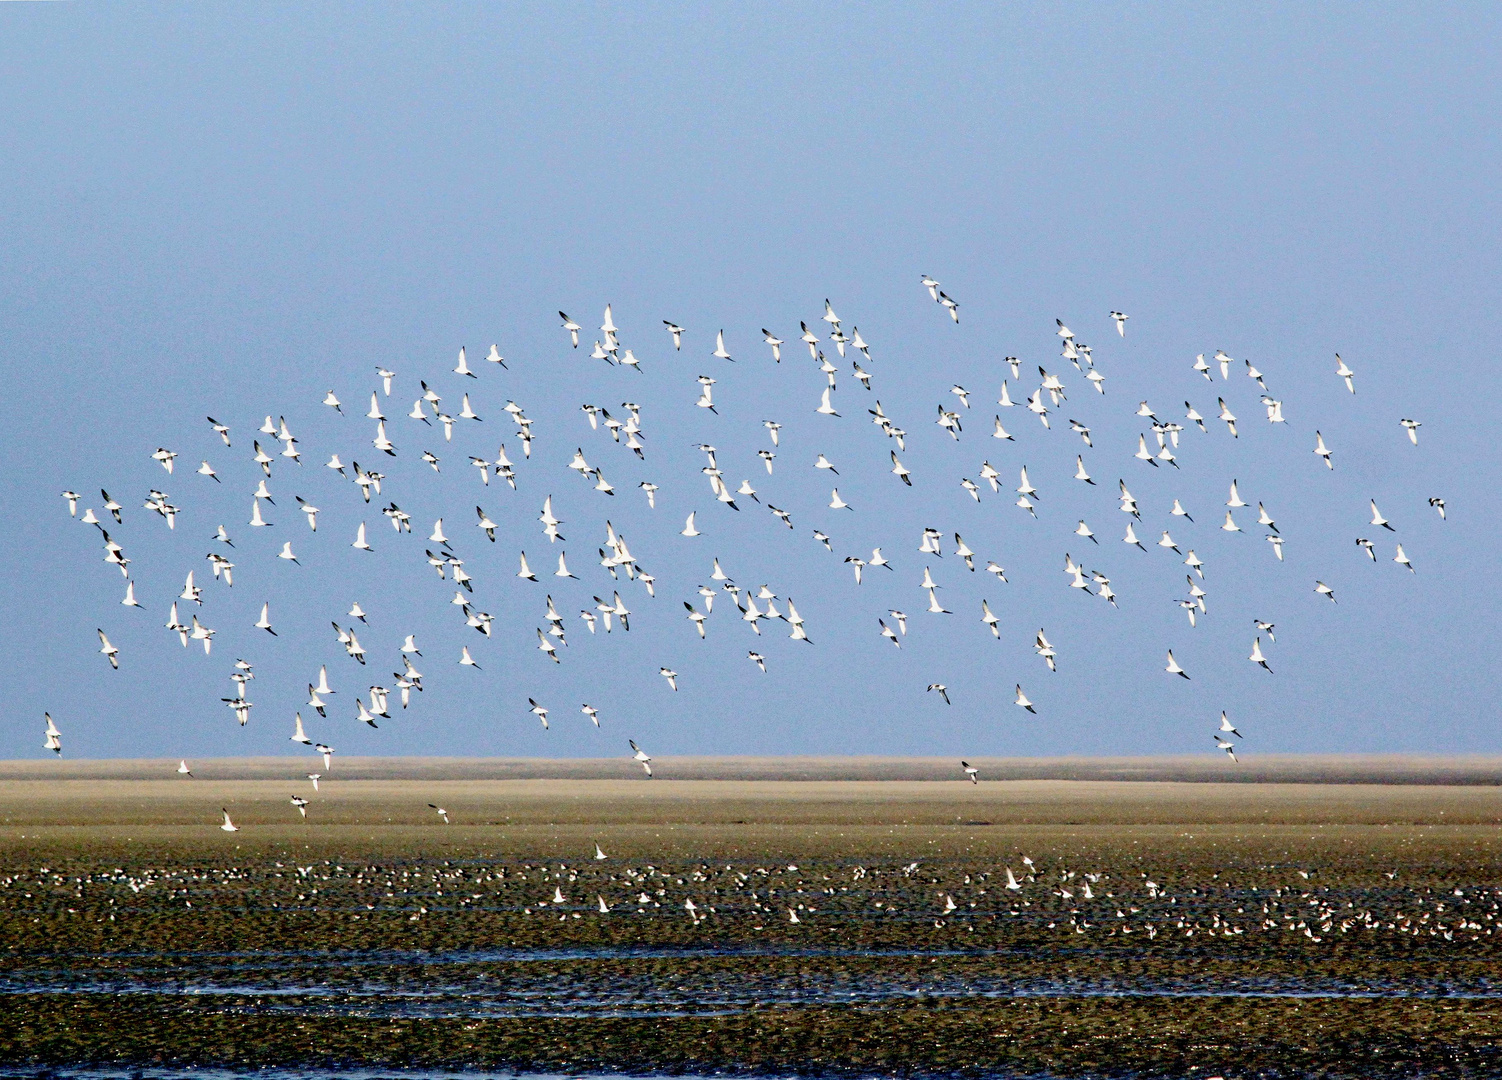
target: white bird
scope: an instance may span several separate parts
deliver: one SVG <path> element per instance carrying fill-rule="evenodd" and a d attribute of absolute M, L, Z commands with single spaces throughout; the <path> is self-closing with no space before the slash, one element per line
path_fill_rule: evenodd
<path fill-rule="evenodd" d="M 134 590 L 134 581 L 127 579 L 127 589 L 126 596 L 122 599 L 121 604 L 125 606 L 140 607 L 140 603 L 136 600 Z"/>
<path fill-rule="evenodd" d="M 1255 637 L 1253 649 L 1249 657 L 1249 659 L 1271 673 L 1271 669 L 1267 662 L 1266 658 L 1260 648 L 1260 637 Z"/>
<path fill-rule="evenodd" d="M 1321 433 L 1316 431 L 1317 443 L 1313 452 L 1322 457 L 1327 467 L 1333 470 L 1332 453 L 1327 447 L 1322 437 Z"/>
<path fill-rule="evenodd" d="M 1045 428 L 1051 427 L 1048 417 L 1048 408 L 1041 402 L 1042 389 L 1040 388 L 1033 393 L 1029 398 L 1026 405 L 1027 409 L 1037 415 Z"/>
<path fill-rule="evenodd" d="M 983 597 L 982 604 L 982 620 L 989 628 L 995 638 L 1000 639 L 999 624 L 999 619 L 992 612 L 988 605 L 988 602 Z"/>
<path fill-rule="evenodd" d="M 1370 523 L 1375 526 L 1386 528 L 1390 531 L 1395 531 L 1387 519 L 1380 514 L 1374 500 L 1371 500 L 1369 504 L 1372 512 L 1372 519 Z"/>
<path fill-rule="evenodd" d="M 1220 721 L 1220 731 L 1234 735 L 1238 738 L 1242 738 L 1241 734 L 1229 720 L 1226 712 L 1222 711 Z"/>
<path fill-rule="evenodd" d="M 726 348 L 724 342 L 723 330 L 722 329 L 717 332 L 716 343 L 716 349 L 712 355 L 717 358 L 733 362 L 733 359 Z"/>
<path fill-rule="evenodd" d="M 226 808 L 222 809 L 223 818 L 223 822 L 219 827 L 222 831 L 231 832 L 239 831 L 239 827 L 233 823 L 229 814 Z"/>
<path fill-rule="evenodd" d="M 1213 736 L 1218 747 L 1226 752 L 1228 756 L 1234 763 L 1238 761 L 1236 757 L 1234 745 L 1218 736 Z"/>
<path fill-rule="evenodd" d="M 1337 352 L 1336 356 L 1337 364 L 1337 376 L 1343 379 L 1350 393 L 1354 394 L 1354 372 L 1343 360 Z"/>
<path fill-rule="evenodd" d="M 952 704 L 947 695 L 947 688 L 945 684 L 939 683 L 932 683 L 927 686 L 928 692 L 938 692 L 946 704 Z"/>
<path fill-rule="evenodd" d="M 912 487 L 911 476 L 911 472 L 899 461 L 894 450 L 890 454 L 892 465 L 892 472 L 907 486 Z"/>
<path fill-rule="evenodd" d="M 1130 317 L 1119 311 L 1110 311 L 1109 316 L 1115 323 L 1119 336 L 1124 337 L 1124 327 L 1125 323 Z"/>
<path fill-rule="evenodd" d="M 61 734 L 49 713 L 44 712 L 44 718 L 46 722 L 45 740 L 43 748 L 52 751 L 60 756 L 62 751 L 60 739 Z"/>
<path fill-rule="evenodd" d="M 275 631 L 272 627 L 269 618 L 269 601 L 263 604 L 263 608 L 259 618 L 255 625 L 256 628 L 265 630 L 275 636 L 277 636 Z"/>
<path fill-rule="evenodd" d="M 1217 398 L 1220 408 L 1219 419 L 1227 423 L 1230 432 L 1234 437 L 1238 437 L 1236 426 L 1236 418 L 1230 411 L 1223 398 Z"/>
<path fill-rule="evenodd" d="M 1414 568 L 1411 562 L 1405 553 L 1401 544 L 1398 544 L 1396 550 L 1394 561 L 1405 566 L 1410 572 L 1414 572 Z"/>
<path fill-rule="evenodd" d="M 1030 701 L 1024 694 L 1019 683 L 1015 689 L 1016 696 L 1014 704 L 1025 709 L 1031 713 L 1037 714 Z"/>
<path fill-rule="evenodd" d="M 292 736 L 289 737 L 289 741 L 293 741 L 302 744 L 311 745 L 311 741 L 307 736 L 304 730 L 301 718 L 300 713 L 295 713 L 295 730 Z"/>
<path fill-rule="evenodd" d="M 579 331 L 583 328 L 569 318 L 566 314 L 560 311 L 559 314 L 563 322 L 563 327 L 570 335 L 573 347 L 577 348 L 579 344 Z"/>
<path fill-rule="evenodd" d="M 1420 422 L 1409 419 L 1401 419 L 1400 423 L 1407 431 L 1408 436 L 1413 445 L 1417 445 L 1417 429 L 1422 426 Z"/>
<path fill-rule="evenodd" d="M 1084 520 L 1080 520 L 1075 531 L 1075 534 L 1085 538 L 1091 539 L 1094 543 L 1098 544 L 1099 542 Z"/>
<path fill-rule="evenodd" d="M 461 657 L 458 663 L 464 666 L 470 666 L 474 667 L 478 670 L 479 666 L 471 656 L 467 646 L 462 646 L 461 653 Z"/>
<path fill-rule="evenodd" d="M 171 451 L 161 448 L 157 448 L 151 455 L 152 459 L 158 461 L 170 475 L 173 471 L 173 462 L 177 455 L 176 452 Z"/>
<path fill-rule="evenodd" d="M 838 417 L 840 415 L 833 407 L 830 402 L 831 387 L 826 386 L 822 393 L 820 406 L 815 411 L 820 414 Z"/>
<path fill-rule="evenodd" d="M 890 640 L 896 647 L 900 648 L 900 642 L 896 633 L 889 628 L 882 619 L 878 618 L 878 622 L 881 628 L 881 636 Z"/>
<path fill-rule="evenodd" d="M 357 549 L 367 551 L 373 551 L 373 548 L 368 543 L 366 539 L 366 527 L 363 521 L 358 524 L 356 540 L 350 545 Z"/>
<path fill-rule="evenodd" d="M 628 739 L 628 743 L 633 751 L 633 756 L 634 760 L 641 764 L 647 776 L 651 778 L 652 774 L 650 765 L 651 757 L 644 752 L 633 740 Z"/>
<path fill-rule="evenodd" d="M 680 531 L 680 534 L 690 538 L 702 535 L 695 527 L 695 512 L 691 512 L 687 517 L 684 529 Z"/>
<path fill-rule="evenodd" d="M 1437 510 L 1442 520 L 1446 518 L 1446 508 L 1445 499 L 1438 497 L 1429 497 L 1428 504 Z"/>
<path fill-rule="evenodd" d="M 661 667 L 659 672 L 665 679 L 672 690 L 676 692 L 678 688 L 676 683 L 677 673 L 671 669 L 665 667 Z"/>
<path fill-rule="evenodd" d="M 1188 675 L 1176 661 L 1170 648 L 1167 654 L 1167 658 L 1168 662 L 1165 670 L 1170 674 L 1175 674 L 1187 680 L 1190 679 Z"/>
<path fill-rule="evenodd" d="M 1233 508 L 1240 508 L 1249 505 L 1240 498 L 1237 487 L 1237 481 L 1233 479 L 1230 486 L 1230 493 L 1226 506 Z"/>
<path fill-rule="evenodd" d="M 1221 527 L 1223 531 L 1233 532 L 1238 531 L 1242 531 L 1240 527 L 1234 522 L 1232 515 L 1232 511 L 1228 509 L 1226 513 L 1225 521 Z"/>
<path fill-rule="evenodd" d="M 100 653 L 106 656 L 113 668 L 119 669 L 118 657 L 119 649 L 112 644 L 100 628 L 97 632 L 101 643 Z"/>
<path fill-rule="evenodd" d="M 528 702 L 530 707 L 529 711 L 538 716 L 545 730 L 549 727 L 547 719 L 548 709 L 529 697 Z"/>
<path fill-rule="evenodd" d="M 280 559 L 291 561 L 299 565 L 299 561 L 293 552 L 290 540 L 284 543 L 281 550 L 277 556 Z"/>

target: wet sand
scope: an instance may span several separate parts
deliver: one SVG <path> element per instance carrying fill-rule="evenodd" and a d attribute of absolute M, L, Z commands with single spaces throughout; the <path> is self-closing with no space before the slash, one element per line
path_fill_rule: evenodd
<path fill-rule="evenodd" d="M 497 763 L 336 762 L 315 796 L 304 758 L 196 764 L 194 779 L 170 775 L 175 763 L 9 763 L 0 778 L 0 1060 L 54 1065 L 90 1062 L 328 1066 L 342 1064 L 629 1071 L 1109 1075 L 1442 1076 L 1502 1075 L 1502 831 L 1502 789 L 1480 783 L 1486 759 L 1405 766 L 1408 783 L 1213 783 L 1200 781 L 648 779 L 611 761 L 614 777 L 477 778 Z M 793 764 L 782 775 L 872 768 L 872 762 Z M 218 830 L 223 805 L 242 830 Z M 287 799 L 310 798 L 306 823 Z"/>

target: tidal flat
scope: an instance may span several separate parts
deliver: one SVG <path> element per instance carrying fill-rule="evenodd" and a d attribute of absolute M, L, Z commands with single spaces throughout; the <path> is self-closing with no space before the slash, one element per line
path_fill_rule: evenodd
<path fill-rule="evenodd" d="M 289 777 L 143 779 L 25 775 L 0 778 L 0 1062 L 36 1071 L 92 1067 L 347 1070 L 515 1070 L 543 1073 L 685 1073 L 1102 1077 L 1477 1077 L 1502 1075 L 1501 790 L 1489 784 L 1207 783 L 1030 780 L 1010 781 L 342 778 L 338 761 L 317 792 Z M 287 800 L 309 797 L 306 821 Z M 241 831 L 218 829 L 224 807 Z"/>

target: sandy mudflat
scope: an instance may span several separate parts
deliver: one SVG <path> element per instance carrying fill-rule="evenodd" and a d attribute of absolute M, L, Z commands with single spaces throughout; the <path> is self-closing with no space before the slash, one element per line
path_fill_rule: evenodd
<path fill-rule="evenodd" d="M 1123 780 L 1234 783 L 1361 783 L 1502 785 L 1502 755 L 1245 755 L 1238 765 L 1214 754 L 1172 757 L 973 758 L 989 780 Z M 962 779 L 957 758 L 852 756 L 848 757 L 656 757 L 653 768 L 659 780 L 867 780 L 952 781 Z M 407 757 L 403 758 L 337 757 L 334 770 L 343 779 L 434 780 L 645 779 L 639 767 L 625 756 L 610 758 L 551 759 Z M 152 759 L 99 760 L 62 758 L 0 761 L 0 781 L 32 779 L 152 779 L 172 776 L 178 760 Z M 192 763 L 197 776 L 215 779 L 299 779 L 317 767 L 317 756 L 316 755 L 198 760 Z"/>
<path fill-rule="evenodd" d="M 317 794 L 306 777 L 312 758 L 195 762 L 195 778 L 175 776 L 175 762 L 23 762 L 0 767 L 0 1062 L 356 1066 L 758 1074 L 1370 1077 L 1502 1076 L 1502 793 L 1493 759 L 1281 759 L 1261 764 L 1273 781 L 1189 761 L 981 762 L 986 776 L 1027 768 L 1095 778 L 960 779 L 951 760 L 661 760 L 651 781 L 630 763 L 337 759 Z M 218 829 L 223 806 L 242 829 Z M 288 798 L 309 798 L 305 821 Z"/>

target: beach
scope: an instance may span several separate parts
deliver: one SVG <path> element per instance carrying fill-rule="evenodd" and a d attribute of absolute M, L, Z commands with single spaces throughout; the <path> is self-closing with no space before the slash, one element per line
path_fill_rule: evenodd
<path fill-rule="evenodd" d="M 652 780 L 629 762 L 531 764 L 532 779 L 481 779 L 499 764 L 336 760 L 313 792 L 306 758 L 195 763 L 192 778 L 173 774 L 176 763 L 49 762 L 0 765 L 0 1060 L 61 1066 L 106 1062 L 238 1066 L 484 1067 L 541 1070 L 1152 1075 L 1484 1075 L 1499 1065 L 1498 876 L 1502 792 L 1484 782 L 1488 762 L 1409 762 L 1404 783 L 1218 783 L 1164 780 L 773 779 L 763 764 L 656 761 Z M 925 762 L 791 763 L 782 774 L 916 775 Z M 616 776 L 545 776 L 612 768 Z M 226 808 L 239 831 L 219 829 Z M 303 820 L 289 797 L 309 799 Z"/>

